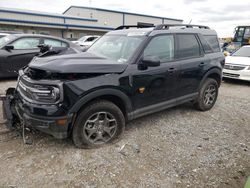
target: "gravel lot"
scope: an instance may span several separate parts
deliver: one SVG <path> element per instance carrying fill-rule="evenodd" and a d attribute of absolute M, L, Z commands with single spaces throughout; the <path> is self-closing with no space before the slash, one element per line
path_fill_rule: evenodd
<path fill-rule="evenodd" d="M 125 133 L 121 140 L 115 144 L 106 146 L 100 149 L 84 150 L 76 149 L 70 139 L 58 140 L 42 133 L 33 134 L 33 145 L 24 145 L 22 139 L 16 132 L 7 132 L 4 126 L 0 125 L 0 187 L 99 187 L 185 187 L 213 187 L 228 188 L 233 187 L 238 188 L 243 187 L 247 177 L 250 176 L 250 84 L 245 82 L 227 81 L 222 84 L 218 100 L 215 107 L 207 112 L 200 112 L 193 109 L 190 104 L 183 105 L 133 121 L 127 126 Z M 15 81 L 7 80 L 0 83 L 0 93 L 10 86 L 15 85 Z"/>

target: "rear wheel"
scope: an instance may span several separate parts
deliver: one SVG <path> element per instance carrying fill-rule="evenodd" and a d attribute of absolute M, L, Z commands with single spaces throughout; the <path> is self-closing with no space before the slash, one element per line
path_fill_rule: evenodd
<path fill-rule="evenodd" d="M 91 148 L 98 147 L 104 144 L 109 143 L 115 140 L 123 133 L 125 126 L 125 121 L 124 116 L 120 109 L 113 103 L 108 101 L 103 100 L 92 103 L 82 110 L 79 115 L 74 126 L 72 135 L 74 144 L 80 148 Z"/>
<path fill-rule="evenodd" d="M 200 90 L 198 98 L 195 104 L 195 106 L 198 110 L 205 111 L 210 110 L 214 105 L 217 99 L 218 93 L 218 84 L 216 80 L 211 78 L 208 78 L 204 83 Z"/>

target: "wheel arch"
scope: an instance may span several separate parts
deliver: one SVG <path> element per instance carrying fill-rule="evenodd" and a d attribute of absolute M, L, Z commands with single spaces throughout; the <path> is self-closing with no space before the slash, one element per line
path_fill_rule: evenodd
<path fill-rule="evenodd" d="M 216 80 L 218 84 L 219 87 L 221 85 L 222 77 L 222 73 L 221 69 L 217 68 L 212 68 L 214 69 L 211 69 L 208 71 L 206 73 L 203 77 L 199 87 L 200 89 L 207 78 L 212 78 Z"/>
<path fill-rule="evenodd" d="M 118 106 L 121 110 L 126 120 L 130 118 L 128 117 L 130 113 L 131 111 L 132 113 L 132 104 L 128 96 L 123 92 L 117 89 L 107 88 L 103 88 L 105 89 L 99 89 L 88 94 L 84 96 L 70 109 L 70 113 L 77 113 L 83 108 L 90 103 L 97 100 L 106 100 L 111 102 Z"/>

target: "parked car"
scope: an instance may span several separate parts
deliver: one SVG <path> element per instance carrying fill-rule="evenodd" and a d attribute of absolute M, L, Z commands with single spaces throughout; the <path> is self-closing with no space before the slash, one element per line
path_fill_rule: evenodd
<path fill-rule="evenodd" d="M 21 32 L 13 31 L 4 31 L 0 30 L 0 38 L 4 37 L 11 34 L 21 34 Z"/>
<path fill-rule="evenodd" d="M 85 53 L 69 55 L 53 56 L 46 58 L 36 58 L 25 68 L 19 71 L 19 80 L 17 88 L 9 88 L 3 101 L 4 115 L 8 120 L 7 127 L 13 127 L 21 121 L 26 126 L 32 127 L 52 135 L 57 138 L 65 138 L 71 135 L 75 145 L 81 148 L 97 147 L 103 144 L 111 142 L 119 137 L 123 132 L 127 122 L 139 117 L 153 113 L 184 103 L 192 101 L 197 109 L 203 111 L 211 110 L 216 101 L 219 87 L 221 83 L 222 71 L 225 59 L 223 54 L 220 50 L 216 32 L 205 26 L 183 25 L 162 25 L 149 28 L 124 29 L 132 26 L 120 27 L 116 30 L 109 32 L 92 45 Z"/>
<path fill-rule="evenodd" d="M 26 34 L 12 34 L 4 37 L 0 39 L 0 78 L 13 77 L 17 76 L 17 73 L 19 69 L 27 65 L 31 61 L 33 57 L 39 54 L 40 50 L 39 45 L 48 45 L 57 48 L 66 49 L 68 53 L 77 53 L 81 52 L 81 48 L 69 41 L 60 38 L 49 36 L 44 35 Z"/>
<path fill-rule="evenodd" d="M 82 47 L 86 48 L 92 45 L 100 36 L 96 35 L 92 35 L 88 36 L 84 36 L 79 39 L 76 41 L 72 41 L 72 42 L 81 46 Z"/>
<path fill-rule="evenodd" d="M 4 37 L 8 35 L 9 35 L 11 34 L 5 33 L 0 32 L 0 38 Z"/>
<path fill-rule="evenodd" d="M 228 78 L 242 80 L 250 81 L 250 45 L 248 45 L 242 47 L 231 55 L 226 57 L 225 64 L 223 71 L 223 77 Z"/>

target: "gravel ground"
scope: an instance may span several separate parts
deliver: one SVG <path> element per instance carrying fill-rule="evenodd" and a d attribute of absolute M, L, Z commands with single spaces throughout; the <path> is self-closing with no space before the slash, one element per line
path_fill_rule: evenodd
<path fill-rule="evenodd" d="M 7 132 L 3 125 L 0 126 L 0 187 L 99 187 L 164 187 L 168 188 L 183 187 L 213 187 L 228 188 L 233 187 L 238 188 L 243 187 L 246 180 L 250 173 L 250 83 L 227 81 L 222 84 L 218 100 L 214 108 L 207 112 L 200 112 L 193 109 L 189 104 L 183 105 L 130 122 L 121 140 L 115 144 L 96 149 L 76 149 L 70 139 L 58 140 L 42 133 L 33 134 L 33 145 L 24 145 L 22 139 L 16 132 Z M 8 86 L 15 85 L 15 81 L 8 80 L 0 83 L 0 90 L 1 94 Z"/>

